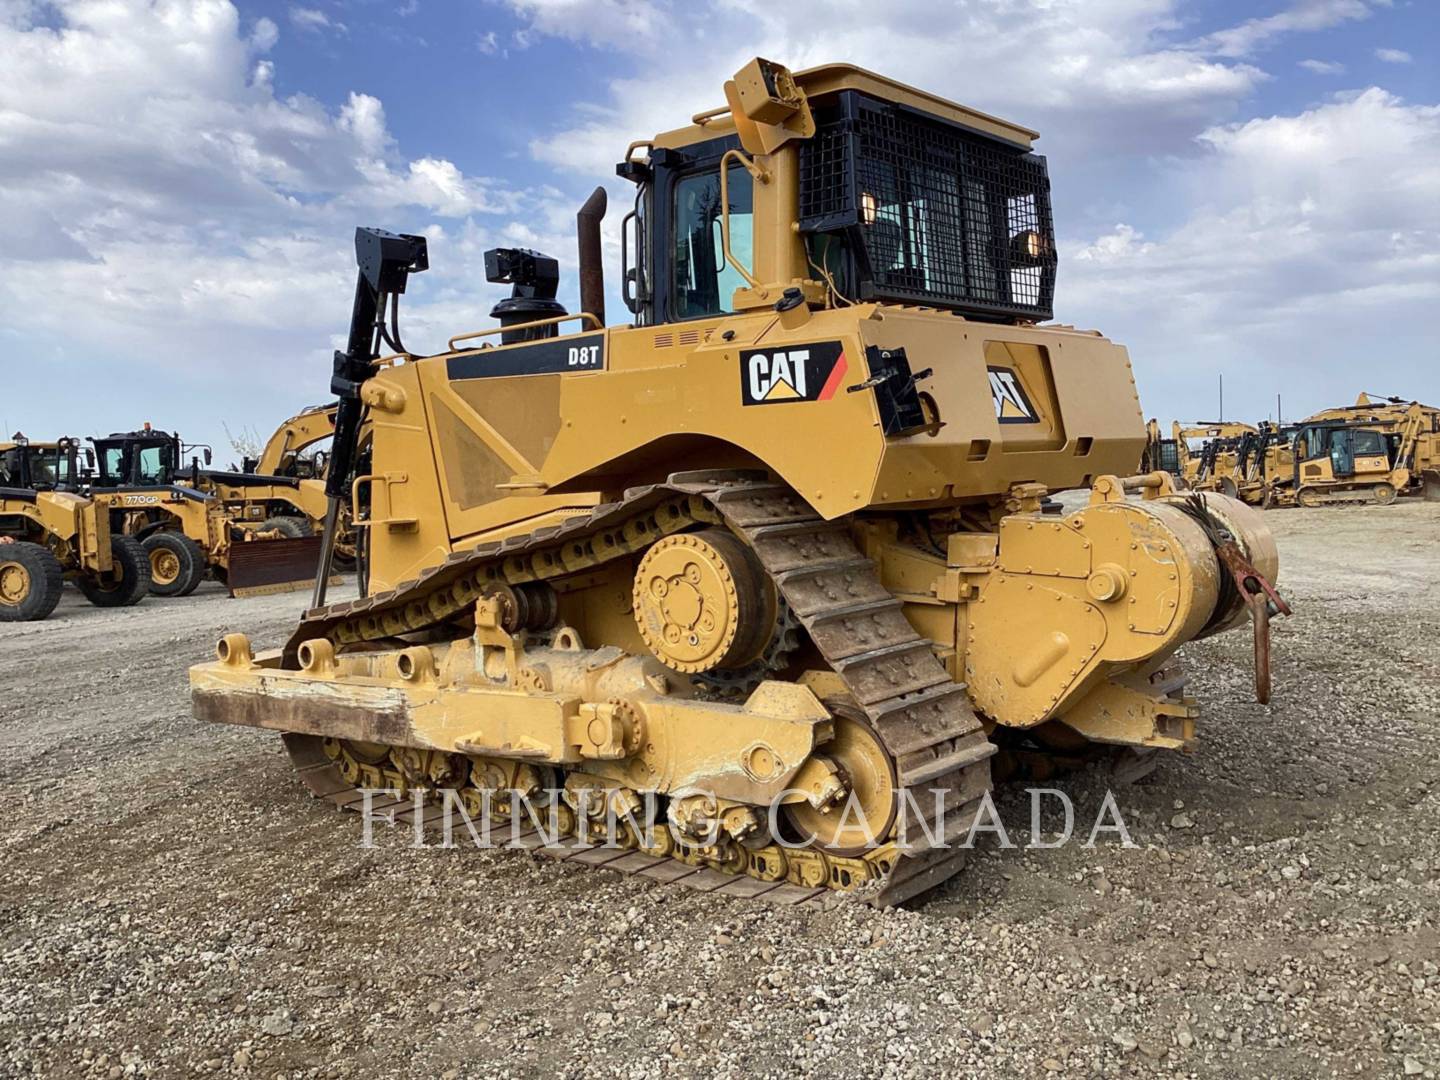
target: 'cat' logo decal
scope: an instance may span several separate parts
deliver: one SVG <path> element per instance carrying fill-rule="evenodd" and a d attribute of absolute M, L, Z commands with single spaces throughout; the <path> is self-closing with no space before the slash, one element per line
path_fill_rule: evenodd
<path fill-rule="evenodd" d="M 987 369 L 996 418 L 1001 423 L 1038 423 L 1039 418 L 1014 370 L 1009 368 L 992 366 Z"/>
<path fill-rule="evenodd" d="M 841 341 L 815 343 L 772 350 L 768 349 L 741 351 L 741 369 L 742 401 L 745 406 L 807 401 L 822 401 L 832 398 L 849 368 Z"/>

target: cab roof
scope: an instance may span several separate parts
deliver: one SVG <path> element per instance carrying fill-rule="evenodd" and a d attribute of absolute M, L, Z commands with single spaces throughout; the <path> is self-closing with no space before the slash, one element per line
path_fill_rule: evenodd
<path fill-rule="evenodd" d="M 1039 136 L 1037 132 L 850 64 L 826 64 L 796 72 L 793 77 L 813 105 L 823 102 L 824 98 L 844 90 L 856 90 L 869 96 L 911 107 L 1028 150 Z M 720 108 L 697 114 L 691 124 L 657 135 L 652 142 L 656 147 L 678 148 L 733 133 L 735 126 L 727 110 Z"/>

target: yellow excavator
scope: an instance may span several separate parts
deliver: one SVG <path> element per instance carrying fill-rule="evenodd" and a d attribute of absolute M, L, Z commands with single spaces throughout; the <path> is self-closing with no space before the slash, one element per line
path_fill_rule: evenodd
<path fill-rule="evenodd" d="M 294 535 L 310 535 L 322 526 L 328 504 L 324 482 L 328 473 L 329 453 L 323 445 L 333 439 L 337 408 L 335 404 L 311 406 L 281 423 L 266 443 L 258 457 L 244 459 L 242 470 L 248 477 L 249 487 L 224 486 L 219 493 L 237 516 L 255 519 L 267 514 L 283 520 Z M 334 548 L 334 562 L 347 569 L 355 567 L 357 535 L 349 520 L 348 507 L 343 507 Z M 261 482 L 266 477 L 276 478 L 268 485 Z"/>
<path fill-rule="evenodd" d="M 338 407 L 331 403 L 308 407 L 280 424 L 267 441 L 258 457 L 245 459 L 241 468 L 244 473 L 289 477 L 299 479 L 324 479 L 329 454 L 316 446 L 333 438 Z"/>
<path fill-rule="evenodd" d="M 267 650 L 234 632 L 190 675 L 196 717 L 280 732 L 305 786 L 326 802 L 425 824 L 452 807 L 510 817 L 517 843 L 563 858 L 729 895 L 807 904 L 830 890 L 863 889 L 883 905 L 924 893 L 960 869 L 994 777 L 1105 762 L 1123 778 L 1145 772 L 1159 752 L 1194 749 L 1199 710 L 1174 655 L 1182 644 L 1243 625 L 1255 628 L 1257 694 L 1268 697 L 1268 618 L 1288 609 L 1273 588 L 1279 557 L 1258 512 L 1224 495 L 1176 493 L 1166 472 L 1130 475 L 1147 439 L 1126 351 L 1094 331 L 1049 323 L 1057 265 L 1047 169 L 1033 131 L 846 64 L 800 72 L 757 58 L 725 85 L 725 104 L 627 150 L 617 170 L 636 190 L 622 227 L 621 284 L 631 323 L 606 324 L 600 232 L 606 194 L 599 188 L 579 213 L 580 311 L 558 302 L 559 262 L 537 251 L 488 251 L 487 278 L 512 286 L 489 328 L 459 332 L 434 356 L 404 348 L 399 300 L 430 259 L 424 237 L 360 228 L 350 334 L 331 375 L 337 402 L 321 568 L 313 604 L 282 648 Z M 369 581 L 361 599 L 327 603 L 325 569 L 342 506 L 352 499 Z M 1086 503 L 1067 512 L 1051 492 L 1087 489 Z M 554 833 L 525 823 L 542 806 Z"/>

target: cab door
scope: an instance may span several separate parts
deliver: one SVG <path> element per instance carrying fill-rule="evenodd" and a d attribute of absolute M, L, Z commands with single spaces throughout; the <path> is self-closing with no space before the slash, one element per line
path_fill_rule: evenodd
<path fill-rule="evenodd" d="M 1338 478 L 1350 477 L 1354 475 L 1354 432 L 1343 430 L 1332 432 L 1330 458 L 1333 475 Z"/>

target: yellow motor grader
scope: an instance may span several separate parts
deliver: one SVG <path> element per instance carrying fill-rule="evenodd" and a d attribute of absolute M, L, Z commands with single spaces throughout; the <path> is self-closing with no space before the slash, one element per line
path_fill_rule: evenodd
<path fill-rule="evenodd" d="M 278 512 L 258 522 L 245 519 L 251 506 L 267 513 L 272 505 L 264 497 L 278 487 L 293 487 L 298 482 L 275 477 L 258 477 L 201 469 L 198 456 L 185 465 L 186 449 L 203 451 L 207 465 L 211 456 L 209 447 L 186 447 L 177 435 L 145 425 L 143 429 L 92 439 L 98 468 L 90 483 L 90 496 L 110 511 L 112 530 L 133 536 L 142 543 L 150 563 L 152 591 L 161 596 L 188 596 L 212 572 L 235 597 L 307 588 L 313 580 L 321 543 L 310 535 L 308 520 Z"/>
<path fill-rule="evenodd" d="M 28 621 L 48 618 L 59 602 L 65 578 L 70 578 L 91 603 L 103 607 L 126 606 L 140 602 L 150 589 L 149 565 L 139 541 L 112 531 L 106 509 L 81 493 L 83 481 L 78 440 L 65 437 L 54 442 L 33 442 L 18 433 L 9 441 L 0 442 L 0 621 Z"/>
<path fill-rule="evenodd" d="M 629 325 L 605 324 L 599 188 L 579 213 L 580 311 L 558 304 L 559 263 L 533 250 L 487 252 L 487 278 L 512 284 L 491 328 L 458 333 L 436 356 L 405 350 L 396 311 L 411 276 L 429 265 L 424 238 L 360 228 L 349 344 L 335 358 L 336 425 L 328 478 L 327 544 L 347 499 L 366 534 L 367 595 L 327 605 L 324 555 L 314 603 L 282 649 L 265 652 L 233 633 L 190 676 L 198 718 L 279 731 L 307 787 L 333 804 L 388 807 L 427 818 L 450 804 L 514 815 L 548 797 L 552 822 L 610 846 L 548 845 L 575 858 L 734 895 L 806 900 L 822 889 L 872 888 L 877 903 L 900 903 L 956 873 L 995 775 L 1103 759 L 1136 776 L 1162 751 L 1193 748 L 1198 711 L 1174 656 L 1183 644 L 1246 622 L 1256 627 L 1258 692 L 1268 694 L 1268 617 L 1279 609 L 1276 547 L 1257 512 L 1223 495 L 1177 495 L 1164 472 L 1129 477 L 1147 438 L 1126 351 L 1094 331 L 1041 323 L 1051 317 L 1056 261 L 1047 171 L 1032 131 L 845 64 L 797 72 L 755 59 L 725 85 L 726 104 L 627 150 L 618 172 L 636 186 L 620 255 Z M 1066 512 L 1050 493 L 1088 488 L 1088 504 Z"/>

